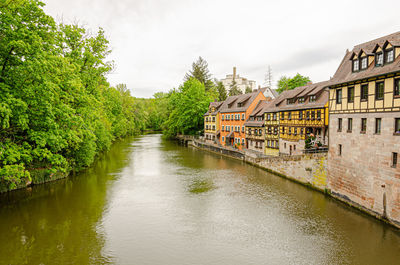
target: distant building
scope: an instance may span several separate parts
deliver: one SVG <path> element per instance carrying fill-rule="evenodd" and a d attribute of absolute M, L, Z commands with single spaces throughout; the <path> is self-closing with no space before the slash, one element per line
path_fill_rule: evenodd
<path fill-rule="evenodd" d="M 265 110 L 268 106 L 269 102 L 266 100 L 261 100 L 258 104 L 254 110 L 250 115 L 248 119 L 245 124 L 246 140 L 246 147 L 247 149 L 260 152 L 264 154 L 265 150 L 265 127 L 264 116 Z"/>
<path fill-rule="evenodd" d="M 252 80 L 249 80 L 243 77 L 241 77 L 237 74 L 236 73 L 236 67 L 233 67 L 233 74 L 226 75 L 226 77 L 225 79 L 221 79 L 221 81 L 225 87 L 228 92 L 233 82 L 234 81 L 235 81 L 238 89 L 244 94 L 246 90 L 246 89 L 248 86 L 251 90 L 252 91 L 256 89 L 257 89 L 256 84 L 256 82 Z"/>
<path fill-rule="evenodd" d="M 256 107 L 261 100 L 266 100 L 262 89 L 255 91 L 251 93 L 228 97 L 221 106 L 219 110 L 220 114 L 220 123 L 221 133 L 220 143 L 225 146 L 234 146 L 241 150 L 246 145 L 245 136 L 245 123 L 247 119 Z"/>
<path fill-rule="evenodd" d="M 218 111 L 221 106 L 223 102 L 211 102 L 208 110 L 204 115 L 204 134 L 206 142 L 213 143 L 218 143 L 219 141 L 220 130 L 219 127 L 219 113 Z"/>

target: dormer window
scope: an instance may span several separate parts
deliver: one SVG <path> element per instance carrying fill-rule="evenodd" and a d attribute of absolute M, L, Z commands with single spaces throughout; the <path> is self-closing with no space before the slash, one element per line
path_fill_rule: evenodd
<path fill-rule="evenodd" d="M 295 98 L 291 98 L 293 99 L 287 99 L 287 103 L 288 105 L 296 103 L 295 102 Z"/>
<path fill-rule="evenodd" d="M 359 71 L 359 60 L 357 59 L 355 60 L 353 60 L 353 72 Z"/>
<path fill-rule="evenodd" d="M 385 53 L 386 57 L 385 55 L 385 63 L 390 63 L 394 61 L 394 52 L 393 47 L 392 49 L 386 50 Z"/>
<path fill-rule="evenodd" d="M 309 102 L 315 102 L 316 100 L 316 95 L 313 95 L 309 96 Z"/>
<path fill-rule="evenodd" d="M 300 97 L 298 100 L 299 103 L 304 103 L 305 101 L 304 97 Z"/>
<path fill-rule="evenodd" d="M 368 57 L 364 57 L 362 58 L 361 59 L 361 69 L 363 70 L 367 68 L 368 66 Z"/>
<path fill-rule="evenodd" d="M 383 54 L 384 53 L 380 52 L 376 54 L 376 64 L 374 65 L 378 66 L 382 66 L 383 64 Z"/>

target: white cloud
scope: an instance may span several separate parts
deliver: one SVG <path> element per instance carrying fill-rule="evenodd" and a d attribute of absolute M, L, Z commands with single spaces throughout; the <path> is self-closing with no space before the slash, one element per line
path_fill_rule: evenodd
<path fill-rule="evenodd" d="M 387 0 L 384 5 L 378 5 L 373 0 L 353 1 L 342 0 L 332 1 L 275 1 L 253 0 L 242 1 L 234 0 L 138 0 L 134 1 L 126 0 L 111 1 L 107 0 L 52 0 L 47 2 L 46 11 L 55 17 L 63 17 L 66 22 L 77 19 L 93 30 L 100 26 L 104 28 L 110 41 L 113 52 L 110 58 L 115 61 L 117 68 L 109 77 L 110 84 L 126 83 L 134 95 L 140 97 L 150 97 L 155 91 L 166 91 L 179 85 L 194 60 L 200 55 L 207 60 L 211 71 L 219 79 L 231 72 L 233 65 L 237 66 L 239 74 L 262 83 L 267 65 L 271 65 L 275 81 L 282 75 L 293 75 L 298 72 L 309 77 L 314 81 L 322 81 L 333 75 L 347 48 L 351 49 L 355 45 L 399 30 L 398 12 L 400 4 L 397 0 Z"/>

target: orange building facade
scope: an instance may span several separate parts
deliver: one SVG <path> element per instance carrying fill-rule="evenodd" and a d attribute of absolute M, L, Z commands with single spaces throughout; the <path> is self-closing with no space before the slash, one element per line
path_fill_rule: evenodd
<path fill-rule="evenodd" d="M 231 96 L 226 99 L 222 105 L 219 110 L 220 114 L 219 116 L 220 132 L 220 144 L 224 146 L 230 146 L 235 147 L 241 150 L 245 147 L 246 140 L 245 127 L 245 123 L 247 119 L 261 100 L 267 100 L 263 93 L 263 88 L 256 91 L 251 93 L 235 96 Z"/>

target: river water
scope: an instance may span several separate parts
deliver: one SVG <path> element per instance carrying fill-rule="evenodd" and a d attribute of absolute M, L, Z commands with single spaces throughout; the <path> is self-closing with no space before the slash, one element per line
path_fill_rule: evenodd
<path fill-rule="evenodd" d="M 121 140 L 113 145 L 110 151 L 102 155 L 90 169 L 67 179 L 0 196 L 0 264 L 191 264 L 400 264 L 400 232 L 383 223 L 350 208 L 322 194 L 239 161 L 190 148 L 186 148 L 162 139 L 160 135 L 153 134 Z"/>

